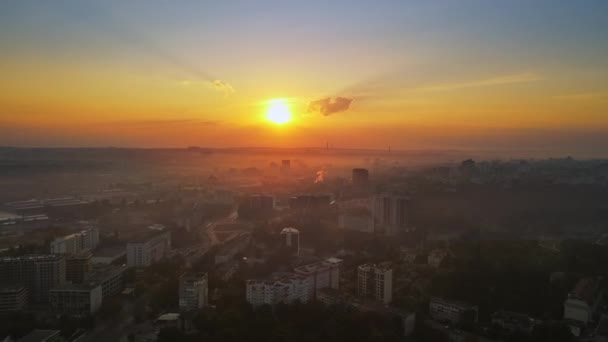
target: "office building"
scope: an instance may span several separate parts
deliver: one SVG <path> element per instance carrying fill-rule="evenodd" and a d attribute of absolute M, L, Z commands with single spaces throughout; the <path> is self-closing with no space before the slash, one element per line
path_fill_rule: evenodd
<path fill-rule="evenodd" d="M 376 233 L 380 233 L 389 236 L 395 236 L 407 229 L 408 219 L 408 212 L 409 200 L 406 196 L 384 195 L 376 195 L 373 200 L 373 205 L 372 212 L 374 223 L 374 229 Z"/>
<path fill-rule="evenodd" d="M 119 294 L 125 289 L 127 268 L 126 266 L 109 265 L 94 268 L 91 272 L 86 275 L 85 282 L 88 283 L 95 283 L 101 285 L 102 291 L 102 297 L 105 298 Z"/>
<path fill-rule="evenodd" d="M 102 303 L 102 289 L 100 284 L 94 283 L 87 283 L 83 284 L 70 284 L 49 290 L 49 300 L 52 311 L 59 314 L 65 314 L 85 316 L 94 314 L 100 307 Z"/>
<path fill-rule="evenodd" d="M 366 264 L 358 266 L 357 275 L 358 280 L 357 285 L 358 295 L 364 297 L 370 297 L 376 300 L 387 304 L 392 301 L 392 269 L 388 263 L 382 264 Z"/>
<path fill-rule="evenodd" d="M 285 240 L 284 245 L 287 249 L 292 250 L 294 255 L 299 256 L 299 238 L 300 234 L 299 230 L 296 229 L 291 227 L 287 227 L 282 230 L 280 234 L 285 236 Z"/>
<path fill-rule="evenodd" d="M 273 305 L 281 303 L 288 304 L 298 301 L 305 303 L 312 299 L 313 288 L 309 278 L 295 274 L 285 274 L 271 280 L 248 280 L 246 283 L 246 299 L 248 303 L 254 306 L 267 305 Z"/>
<path fill-rule="evenodd" d="M 578 281 L 574 289 L 569 293 L 567 298 L 564 303 L 564 319 L 569 320 L 578 321 L 585 325 L 591 320 L 596 311 L 601 300 L 601 292 L 599 287 L 599 283 L 596 279 L 590 278 L 584 278 Z"/>
<path fill-rule="evenodd" d="M 352 169 L 352 186 L 358 189 L 365 189 L 369 187 L 369 173 L 367 169 L 361 168 L 356 168 Z"/>
<path fill-rule="evenodd" d="M 73 283 L 82 283 L 84 279 L 86 274 L 91 271 L 91 260 L 92 256 L 91 252 L 87 251 L 83 251 L 77 254 L 71 254 L 66 256 L 66 280 Z"/>
<path fill-rule="evenodd" d="M 478 307 L 464 302 L 449 300 L 435 297 L 431 299 L 429 306 L 429 312 L 431 317 L 435 320 L 443 323 L 444 322 L 455 324 L 467 322 L 470 323 L 477 322 L 478 318 Z"/>
<path fill-rule="evenodd" d="M 99 243 L 99 230 L 93 227 L 83 231 L 65 236 L 54 239 L 50 245 L 50 250 L 52 254 L 77 254 L 84 250 L 93 250 Z"/>
<path fill-rule="evenodd" d="M 5 286 L 0 286 L 0 314 L 23 311 L 27 309 L 28 302 L 28 298 L 27 290 L 24 286 L 16 285 L 9 285 Z"/>
<path fill-rule="evenodd" d="M 10 257 L 4 257 L 0 258 L 0 279 L 3 283 L 7 283 L 24 286 L 28 291 L 28 302 L 33 303 L 44 303 L 48 302 L 48 295 L 50 289 L 64 284 L 66 280 L 66 271 L 65 258 L 60 255 L 26 255 L 28 256 Z"/>
<path fill-rule="evenodd" d="M 296 274 L 308 278 L 310 283 L 312 297 L 316 296 L 316 291 L 320 289 L 327 288 L 339 289 L 340 271 L 340 266 L 343 260 L 336 258 L 330 258 L 325 260 L 311 264 L 299 267 L 294 270 Z"/>
<path fill-rule="evenodd" d="M 171 249 L 171 237 L 170 232 L 155 232 L 154 234 L 146 236 L 136 241 L 130 242 L 127 245 L 127 265 L 130 267 L 147 267 L 165 258 Z"/>
<path fill-rule="evenodd" d="M 179 309 L 182 311 L 196 310 L 208 306 L 208 277 L 207 273 L 198 273 L 196 274 L 185 274 L 180 277 L 179 282 Z"/>

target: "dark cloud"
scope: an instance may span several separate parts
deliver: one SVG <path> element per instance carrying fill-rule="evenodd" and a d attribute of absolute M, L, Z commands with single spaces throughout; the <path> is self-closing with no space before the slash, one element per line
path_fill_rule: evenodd
<path fill-rule="evenodd" d="M 325 116 L 344 111 L 348 110 L 353 100 L 352 98 L 340 97 L 332 98 L 329 97 L 321 99 L 309 103 L 308 112 L 317 112 Z"/>

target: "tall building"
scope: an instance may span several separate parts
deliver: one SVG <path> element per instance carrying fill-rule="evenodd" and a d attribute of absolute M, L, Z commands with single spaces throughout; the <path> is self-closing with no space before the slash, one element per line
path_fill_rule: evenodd
<path fill-rule="evenodd" d="M 6 314 L 4 313 L 23 311 L 27 309 L 27 303 L 28 305 L 27 296 L 28 298 L 27 290 L 24 286 L 16 285 L 9 285 L 5 286 L 0 286 L 0 314 Z"/>
<path fill-rule="evenodd" d="M 83 231 L 65 236 L 54 239 L 50 244 L 50 250 L 52 254 L 77 254 L 84 250 L 93 250 L 99 243 L 99 232 L 97 228 L 92 227 Z"/>
<path fill-rule="evenodd" d="M 310 283 L 313 297 L 316 296 L 316 291 L 325 288 L 339 289 L 340 271 L 340 266 L 343 260 L 336 258 L 330 258 L 319 262 L 299 267 L 294 270 L 296 274 L 310 279 Z"/>
<path fill-rule="evenodd" d="M 291 250 L 293 250 L 295 255 L 299 257 L 299 238 L 300 234 L 299 230 L 296 229 L 291 227 L 287 227 L 282 230 L 280 234 L 285 236 L 285 247 Z"/>
<path fill-rule="evenodd" d="M 48 295 L 50 289 L 64 284 L 66 280 L 66 271 L 65 258 L 60 255 L 27 255 L 29 256 L 9 257 L 4 257 L 0 258 L 0 282 L 24 286 L 28 291 L 29 302 L 38 303 L 44 303 L 48 302 Z"/>
<path fill-rule="evenodd" d="M 248 280 L 246 284 L 246 299 L 248 303 L 254 306 L 266 305 L 273 305 L 281 303 L 288 304 L 298 301 L 305 303 L 312 299 L 312 294 L 313 288 L 309 278 L 295 274 L 287 274 L 279 277 L 273 280 Z"/>
<path fill-rule="evenodd" d="M 68 314 L 85 316 L 94 314 L 101 306 L 102 302 L 102 289 L 100 284 L 92 283 L 88 284 L 70 284 L 55 288 L 50 290 L 49 295 L 50 306 L 53 312 L 60 314 Z"/>
<path fill-rule="evenodd" d="M 75 283 L 82 283 L 84 279 L 86 274 L 92 270 L 91 263 L 92 253 L 88 251 L 83 251 L 77 254 L 71 254 L 66 256 L 66 280 Z"/>
<path fill-rule="evenodd" d="M 397 235 L 401 232 L 406 230 L 408 222 L 408 216 L 409 198 L 404 196 L 386 195 L 378 195 L 374 197 L 372 213 L 374 221 L 374 230 L 379 233 L 389 236 L 393 236 Z"/>
<path fill-rule="evenodd" d="M 149 235 L 137 241 L 127 243 L 127 265 L 130 267 L 147 267 L 154 263 L 155 263 L 166 257 L 171 248 L 171 237 L 170 232 L 157 232 L 152 235 Z"/>
<path fill-rule="evenodd" d="M 361 168 L 355 168 L 353 169 L 352 170 L 352 183 L 353 187 L 360 189 L 364 189 L 368 187 L 369 185 L 369 172 L 367 169 Z"/>
<path fill-rule="evenodd" d="M 182 311 L 187 311 L 199 309 L 208 306 L 208 277 L 207 273 L 199 273 L 197 274 L 184 274 L 180 277 L 179 284 L 179 309 Z"/>
<path fill-rule="evenodd" d="M 244 218 L 254 218 L 267 216 L 273 213 L 275 203 L 274 196 L 258 194 L 253 195 L 249 195 L 245 197 L 240 201 L 238 209 L 238 213 L 239 217 Z"/>
<path fill-rule="evenodd" d="M 358 266 L 357 278 L 358 276 L 357 289 L 360 296 L 373 298 L 378 301 L 388 304 L 392 301 L 392 268 L 386 263 L 384 264 L 366 264 Z"/>

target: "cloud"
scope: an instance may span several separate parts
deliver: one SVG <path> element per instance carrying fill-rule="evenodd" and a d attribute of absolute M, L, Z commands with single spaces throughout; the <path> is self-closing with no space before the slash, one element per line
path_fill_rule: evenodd
<path fill-rule="evenodd" d="M 523 73 L 501 76 L 478 80 L 474 80 L 469 82 L 453 83 L 441 84 L 416 88 L 416 90 L 429 91 L 438 91 L 451 90 L 474 87 L 478 87 L 502 85 L 534 82 L 543 80 L 543 78 L 540 74 L 529 72 L 531 73 Z"/>
<path fill-rule="evenodd" d="M 352 98 L 337 97 L 333 99 L 330 97 L 320 99 L 309 103 L 308 112 L 317 112 L 325 116 L 344 111 L 348 110 L 353 100 Z"/>
<path fill-rule="evenodd" d="M 224 96 L 226 97 L 235 92 L 234 88 L 229 84 L 220 80 L 215 80 L 214 79 L 213 84 L 217 90 L 224 92 Z"/>

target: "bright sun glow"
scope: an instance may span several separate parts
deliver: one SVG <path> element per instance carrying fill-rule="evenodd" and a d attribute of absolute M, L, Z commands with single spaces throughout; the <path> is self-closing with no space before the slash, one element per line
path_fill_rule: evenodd
<path fill-rule="evenodd" d="M 281 125 L 288 123 L 292 118 L 292 114 L 288 102 L 284 99 L 273 99 L 268 102 L 269 106 L 267 110 L 266 116 L 268 120 L 276 124 Z"/>

